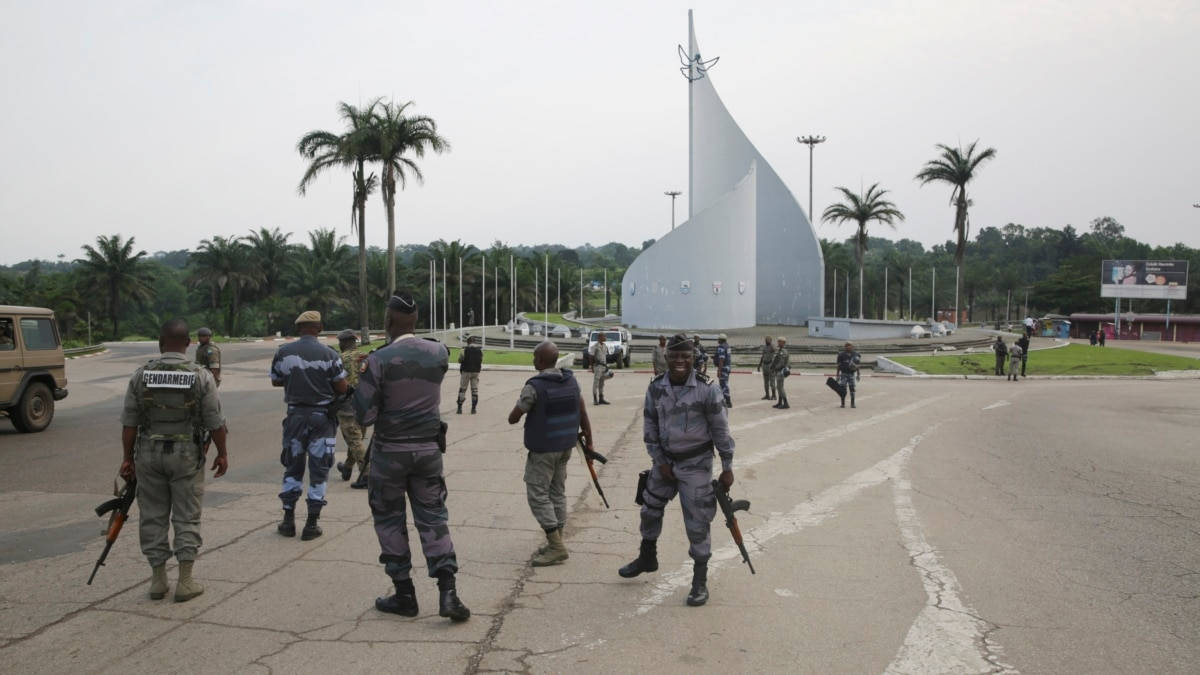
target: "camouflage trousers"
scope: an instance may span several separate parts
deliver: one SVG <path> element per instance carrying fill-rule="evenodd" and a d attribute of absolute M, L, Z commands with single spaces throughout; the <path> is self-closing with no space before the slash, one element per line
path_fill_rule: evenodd
<path fill-rule="evenodd" d="M 337 423 L 331 420 L 323 408 L 289 406 L 288 414 L 283 423 L 281 462 L 285 469 L 280 496 L 284 510 L 293 510 L 303 491 L 304 472 L 307 465 L 309 485 L 307 496 L 308 513 L 318 515 L 324 504 L 329 470 L 333 466 L 336 443 Z"/>
<path fill-rule="evenodd" d="M 718 370 L 718 382 L 723 395 L 726 397 L 730 397 L 729 380 L 731 373 L 731 367 L 723 367 Z"/>
<path fill-rule="evenodd" d="M 773 373 L 775 385 L 775 393 L 778 399 L 782 399 L 786 398 L 785 385 L 786 376 L 782 375 L 782 371 L 777 371 Z"/>
<path fill-rule="evenodd" d="M 594 376 L 592 390 L 594 401 L 604 396 L 604 386 L 608 369 L 606 365 L 594 365 L 592 369 Z"/>
<path fill-rule="evenodd" d="M 457 402 L 460 404 L 464 402 L 466 397 L 466 392 L 469 384 L 473 401 L 478 399 L 479 377 L 479 372 L 460 372 L 460 381 Z"/>
<path fill-rule="evenodd" d="M 773 398 L 776 396 L 775 378 L 773 373 L 768 369 L 762 369 L 764 391 L 764 395 Z"/>
<path fill-rule="evenodd" d="M 195 560 L 202 541 L 200 533 L 201 501 L 204 490 L 204 474 L 203 457 L 195 444 L 189 441 L 154 441 L 139 439 L 135 462 L 139 516 L 139 536 L 142 551 L 152 567 L 164 564 L 172 556 L 172 547 L 168 545 L 168 526 L 174 528 L 174 556 L 181 561 Z"/>
<path fill-rule="evenodd" d="M 675 462 L 672 467 L 676 481 L 669 481 L 662 477 L 657 465 L 652 467 L 643 497 L 644 501 L 641 511 L 641 535 L 643 539 L 657 540 L 661 533 L 665 506 L 678 494 L 683 513 L 684 526 L 689 542 L 689 555 L 695 560 L 707 560 L 711 554 L 710 527 L 717 510 L 716 498 L 712 486 L 713 455 L 709 453 L 701 456 Z"/>
<path fill-rule="evenodd" d="M 413 451 L 381 450 L 373 446 L 369 470 L 368 499 L 381 552 L 379 559 L 394 582 L 409 579 L 412 566 L 407 519 L 407 502 L 412 505 L 413 522 L 418 532 L 430 577 L 436 577 L 438 571 L 456 572 L 458 568 L 455 552 L 448 526 L 448 511 L 445 504 L 447 492 L 442 473 L 442 455 L 437 449 Z"/>
<path fill-rule="evenodd" d="M 565 527 L 567 516 L 565 489 L 567 466 L 572 453 L 572 448 L 559 452 L 528 452 L 524 475 L 527 491 L 527 500 L 534 517 L 545 532 Z"/>
<path fill-rule="evenodd" d="M 357 422 L 353 412 L 338 412 L 338 424 L 347 447 L 347 464 L 353 467 L 358 467 L 361 471 L 365 469 L 364 429 Z"/>
<path fill-rule="evenodd" d="M 847 391 L 852 392 L 856 391 L 857 377 L 857 373 L 848 373 L 839 371 L 837 377 L 839 384 L 846 387 Z"/>

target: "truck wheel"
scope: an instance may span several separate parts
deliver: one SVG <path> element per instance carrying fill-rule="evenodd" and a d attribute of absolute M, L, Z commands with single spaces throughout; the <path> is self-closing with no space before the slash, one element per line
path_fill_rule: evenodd
<path fill-rule="evenodd" d="M 48 427 L 54 415 L 54 401 L 50 390 L 44 383 L 36 382 L 29 385 L 16 408 L 11 412 L 15 428 L 23 432 L 40 432 Z"/>
<path fill-rule="evenodd" d="M 625 368 L 629 368 L 631 363 L 631 355 L 626 355 L 623 362 Z"/>

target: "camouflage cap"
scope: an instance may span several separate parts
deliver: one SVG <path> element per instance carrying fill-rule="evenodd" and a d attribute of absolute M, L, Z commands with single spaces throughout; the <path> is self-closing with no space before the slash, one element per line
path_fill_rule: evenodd
<path fill-rule="evenodd" d="M 308 310 L 301 313 L 294 322 L 295 324 L 310 323 L 321 323 L 322 319 L 320 312 L 313 310 Z"/>
<path fill-rule="evenodd" d="M 212 330 L 207 327 L 202 327 L 197 330 L 197 336 L 201 337 L 208 336 L 213 336 Z"/>
<path fill-rule="evenodd" d="M 345 329 L 338 333 L 337 338 L 340 341 L 344 341 L 353 339 L 356 340 L 357 336 L 353 329 Z"/>

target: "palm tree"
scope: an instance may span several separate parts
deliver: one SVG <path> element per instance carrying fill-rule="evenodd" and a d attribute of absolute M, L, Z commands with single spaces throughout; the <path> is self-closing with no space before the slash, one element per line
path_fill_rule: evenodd
<path fill-rule="evenodd" d="M 375 99 L 363 108 L 357 108 L 344 102 L 339 103 L 339 115 L 346 124 L 348 130 L 341 134 L 318 130 L 305 134 L 297 144 L 297 151 L 310 162 L 298 187 L 299 194 L 304 195 L 309 184 L 322 172 L 332 167 L 348 167 L 352 170 L 353 192 L 351 215 L 351 233 L 357 229 L 360 314 L 360 323 L 364 342 L 368 340 L 367 259 L 365 231 L 365 207 L 369 195 L 378 186 L 375 173 L 366 175 L 365 164 L 371 160 L 376 147 L 374 122 L 380 99 Z"/>
<path fill-rule="evenodd" d="M 243 290 L 254 289 L 264 282 L 263 269 L 252 263 L 252 249 L 238 236 L 227 237 L 215 236 L 211 239 L 202 240 L 198 249 L 192 256 L 193 271 L 190 278 L 194 286 L 208 286 L 213 301 L 227 289 L 230 293 L 230 301 L 225 310 L 225 335 L 235 335 Z"/>
<path fill-rule="evenodd" d="M 465 307 L 478 307 L 475 283 L 478 281 L 478 262 L 475 258 L 480 252 L 474 245 L 464 244 L 461 239 L 448 242 L 441 238 L 429 244 L 429 255 L 434 259 L 439 261 L 439 266 L 445 263 L 449 278 L 453 279 L 453 286 L 447 290 L 446 304 L 450 321 L 456 321 L 459 314 L 458 287 L 464 287 L 464 299 Z M 463 276 L 459 278 L 459 260 L 462 261 Z"/>
<path fill-rule="evenodd" d="M 309 233 L 310 246 L 293 259 L 289 266 L 288 277 L 291 294 L 298 297 L 305 309 L 314 309 L 320 310 L 326 322 L 331 323 L 330 309 L 352 306 L 345 299 L 350 289 L 350 282 L 344 271 L 352 267 L 353 255 L 340 236 L 333 229 L 318 229 Z"/>
<path fill-rule="evenodd" d="M 954 257 L 957 270 L 957 279 L 955 297 L 955 324 L 959 323 L 958 318 L 958 306 L 963 276 L 962 271 L 969 228 L 968 209 L 971 203 L 967 196 L 966 186 L 973 179 L 975 171 L 984 161 L 992 159 L 996 156 L 996 150 L 988 147 L 976 154 L 977 140 L 969 145 L 964 153 L 961 148 L 953 148 L 939 143 L 936 147 L 941 154 L 935 159 L 928 161 L 915 178 L 922 186 L 932 182 L 946 183 L 953 186 L 950 202 L 956 208 L 954 228 L 957 238 L 957 243 Z"/>
<path fill-rule="evenodd" d="M 122 241 L 120 234 L 97 237 L 95 249 L 89 245 L 82 246 L 87 257 L 74 261 L 80 265 L 87 284 L 98 290 L 102 289 L 106 295 L 106 308 L 112 324 L 113 339 L 120 339 L 119 324 L 120 315 L 124 299 L 131 299 L 140 304 L 153 296 L 153 275 L 143 259 L 147 254 L 144 250 L 133 253 L 135 237 Z"/>
<path fill-rule="evenodd" d="M 856 258 L 860 274 L 859 293 L 859 319 L 863 319 L 863 258 L 868 245 L 867 224 L 874 220 L 895 227 L 895 221 L 904 220 L 904 216 L 892 202 L 883 198 L 889 191 L 880 189 L 877 182 L 860 195 L 844 187 L 837 187 L 844 197 L 844 201 L 829 206 L 823 212 L 822 221 L 839 223 L 852 222 L 857 223 L 858 229 L 855 241 Z"/>
<path fill-rule="evenodd" d="M 395 199 L 397 183 L 403 190 L 410 176 L 419 182 L 423 182 L 423 175 L 415 160 L 423 157 L 428 149 L 440 154 L 450 148 L 450 142 L 438 134 L 436 122 L 430 117 L 422 115 L 406 116 L 406 111 L 413 103 L 409 101 L 402 104 L 386 102 L 381 105 L 382 112 L 374 115 L 372 132 L 373 152 L 372 159 L 380 161 L 382 165 L 380 186 L 386 212 L 388 232 L 388 296 L 395 293 Z"/>
<path fill-rule="evenodd" d="M 261 271 L 262 279 L 255 296 L 262 299 L 270 299 L 275 297 L 277 291 L 281 290 L 283 278 L 290 260 L 294 256 L 297 246 L 287 243 L 291 233 L 283 233 L 277 228 L 268 229 L 263 227 L 256 232 L 251 232 L 246 238 L 251 248 L 250 254 L 253 264 Z M 267 306 L 266 311 L 266 326 L 268 334 L 272 332 L 274 325 L 275 313 Z"/>

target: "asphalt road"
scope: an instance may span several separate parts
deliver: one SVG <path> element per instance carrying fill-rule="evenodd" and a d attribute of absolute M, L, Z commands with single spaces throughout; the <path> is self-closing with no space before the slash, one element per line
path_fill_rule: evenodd
<path fill-rule="evenodd" d="M 567 565 L 534 569 L 526 563 L 541 538 L 524 502 L 519 429 L 504 423 L 526 374 L 485 371 L 480 415 L 452 415 L 456 378 L 442 387 L 453 442 L 446 459 L 453 536 L 461 556 L 460 594 L 476 613 L 469 623 L 453 628 L 438 619 L 430 582 L 419 579 L 423 616 L 409 622 L 374 612 L 370 599 L 386 590 L 363 494 L 333 481 L 325 538 L 301 544 L 274 535 L 281 397 L 264 378 L 273 343 L 224 346 L 223 406 L 231 428 L 231 473 L 207 484 L 205 552 L 196 570 L 211 591 L 186 605 L 155 605 L 144 597 L 146 573 L 131 532 L 97 586 L 81 586 L 98 548 L 98 521 L 88 512 L 108 489 L 120 457 L 117 415 L 127 375 L 154 347 L 128 344 L 68 365 L 71 393 L 43 435 L 0 434 L 0 661 L 19 671 L 161 671 L 167 658 L 202 671 L 333 670 L 394 673 L 399 663 L 431 672 L 629 672 L 649 669 L 661 672 L 859 672 L 1194 673 L 1200 652 L 1200 380 L 950 381 L 864 377 L 858 408 L 841 410 L 819 376 L 790 377 L 791 411 L 773 411 L 760 397 L 758 375 L 734 376 L 735 496 L 751 499 L 752 510 L 739 516 L 758 574 L 741 565 L 720 517 L 714 523 L 709 606 L 684 607 L 690 571 L 679 508 L 669 507 L 660 546 L 661 571 L 629 581 L 615 574 L 637 551 L 636 473 L 648 465 L 641 444 L 640 402 L 647 376 L 621 372 L 608 385 L 614 405 L 594 410 L 598 441 L 611 460 L 599 474 L 613 508 L 604 510 L 578 460 L 571 464 Z M 53 648 L 79 638 L 71 651 Z"/>

